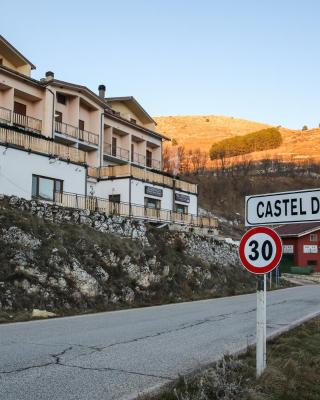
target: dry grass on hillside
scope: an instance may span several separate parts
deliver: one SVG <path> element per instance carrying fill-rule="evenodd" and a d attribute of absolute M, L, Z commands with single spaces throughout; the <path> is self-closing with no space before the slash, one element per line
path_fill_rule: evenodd
<path fill-rule="evenodd" d="M 179 145 L 183 145 L 186 150 L 200 148 L 201 151 L 208 152 L 212 144 L 218 141 L 238 135 L 242 135 L 270 127 L 270 125 L 260 123 L 231 117 L 209 115 L 207 116 L 182 116 L 156 117 L 158 131 L 163 133 L 172 138 L 176 139 Z M 281 159 L 285 161 L 295 161 L 299 162 L 305 160 L 312 159 L 316 161 L 320 161 L 320 129 L 312 129 L 303 131 L 299 130 L 291 130 L 284 128 L 279 128 L 283 139 L 283 144 L 276 149 L 251 153 L 245 159 L 259 160 L 267 158 L 274 159 Z M 235 158 L 234 162 L 243 161 Z M 208 167 L 212 166 L 209 162 Z"/>

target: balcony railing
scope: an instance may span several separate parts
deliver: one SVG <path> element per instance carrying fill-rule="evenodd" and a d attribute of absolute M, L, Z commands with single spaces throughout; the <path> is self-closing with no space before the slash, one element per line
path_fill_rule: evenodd
<path fill-rule="evenodd" d="M 80 209 L 88 209 L 92 211 L 97 211 L 112 215 L 116 215 L 159 222 L 165 222 L 196 226 L 208 228 L 215 228 L 218 226 L 217 219 L 214 218 L 197 216 L 192 214 L 184 214 L 173 212 L 169 210 L 149 208 L 139 205 L 120 202 L 110 202 L 108 199 L 91 196 L 87 196 L 64 192 L 64 193 L 56 192 L 54 200 L 55 202 L 65 207 Z"/>
<path fill-rule="evenodd" d="M 134 152 L 131 158 L 131 160 L 132 162 L 142 166 L 145 166 L 146 164 L 146 157 L 144 155 Z"/>
<path fill-rule="evenodd" d="M 11 122 L 11 110 L 1 107 L 0 108 L 0 121 L 7 122 Z"/>
<path fill-rule="evenodd" d="M 74 162 L 79 163 L 86 163 L 86 153 L 83 151 L 44 139 L 31 136 L 23 133 L 17 132 L 11 129 L 0 127 L 0 142 L 6 146 L 10 145 L 10 146 L 24 149 L 60 158 L 65 160 Z"/>
<path fill-rule="evenodd" d="M 88 168 L 88 174 L 93 177 L 98 178 L 121 177 L 132 177 L 140 180 L 145 181 L 156 184 L 163 185 L 171 187 L 175 184 L 176 189 L 179 189 L 190 193 L 197 194 L 197 185 L 192 183 L 187 182 L 182 180 L 174 179 L 172 177 L 159 173 L 151 171 L 130 165 L 121 165 L 117 166 L 108 166 L 97 168 Z"/>
<path fill-rule="evenodd" d="M 72 125 L 57 121 L 55 121 L 55 131 L 58 133 L 68 136 L 72 137 L 75 139 L 89 143 L 94 145 L 98 145 L 99 141 L 99 135 L 95 134 L 86 130 L 82 130 Z"/>
<path fill-rule="evenodd" d="M 38 119 L 25 115 L 13 112 L 12 116 L 14 116 L 12 120 L 13 124 L 27 129 L 39 133 L 41 133 L 42 127 L 42 121 Z"/>
<path fill-rule="evenodd" d="M 109 143 L 104 143 L 104 154 L 109 155 L 113 157 L 119 158 L 119 159 L 127 161 L 129 160 L 129 150 L 117 146 L 113 146 Z"/>

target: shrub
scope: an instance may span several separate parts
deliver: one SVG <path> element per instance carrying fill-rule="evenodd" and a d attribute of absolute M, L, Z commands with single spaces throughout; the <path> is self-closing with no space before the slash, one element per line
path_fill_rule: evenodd
<path fill-rule="evenodd" d="M 304 131 L 308 130 L 308 126 L 306 125 L 305 125 L 302 127 L 302 131 Z"/>
<path fill-rule="evenodd" d="M 269 128 L 241 136 L 237 136 L 227 139 L 218 142 L 213 144 L 210 150 L 210 156 L 211 160 L 247 154 L 256 151 L 260 151 L 277 148 L 282 144 L 282 138 L 281 134 L 277 128 Z"/>

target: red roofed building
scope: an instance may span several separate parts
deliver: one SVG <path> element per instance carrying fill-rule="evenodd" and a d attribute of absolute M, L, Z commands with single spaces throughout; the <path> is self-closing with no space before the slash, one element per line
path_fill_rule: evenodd
<path fill-rule="evenodd" d="M 307 267 L 314 267 L 314 271 L 320 272 L 320 224 L 318 221 L 313 223 L 305 223 L 289 224 L 280 226 L 275 229 L 281 238 L 283 243 L 283 257 L 287 262 L 291 260 L 292 262 L 292 266 Z"/>

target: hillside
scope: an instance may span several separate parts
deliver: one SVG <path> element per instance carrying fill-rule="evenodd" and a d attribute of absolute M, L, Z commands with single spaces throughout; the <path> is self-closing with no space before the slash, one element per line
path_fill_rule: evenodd
<path fill-rule="evenodd" d="M 73 314 L 94 311 L 143 306 L 223 296 L 251 292 L 254 288 L 255 282 L 251 275 L 239 266 L 237 247 L 223 240 L 202 237 L 192 234 L 171 232 L 165 228 L 156 229 L 140 221 L 132 221 L 116 216 L 106 216 L 102 213 L 88 213 L 84 210 L 75 210 L 23 199 L 2 197 L 0 201 L 0 294 L 0 322 L 21 319 L 29 319 L 33 309 L 46 310 L 60 315 Z"/>
<path fill-rule="evenodd" d="M 212 144 L 214 142 L 237 135 L 241 135 L 269 127 L 270 125 L 231 117 L 208 115 L 190 115 L 188 116 L 179 116 L 157 117 L 154 118 L 157 123 L 157 130 L 170 138 L 175 138 L 178 142 L 178 144 L 184 144 L 187 149 L 194 149 L 195 147 L 199 147 L 204 151 L 208 151 Z"/>
<path fill-rule="evenodd" d="M 155 117 L 158 131 L 170 137 L 176 139 L 179 145 L 184 145 L 186 149 L 194 149 L 199 148 L 203 151 L 208 152 L 212 144 L 227 138 L 237 135 L 243 135 L 269 127 L 271 125 L 231 117 L 209 115 L 205 116 L 181 116 Z M 279 158 L 288 161 L 304 161 L 311 158 L 320 162 L 320 129 L 312 129 L 304 131 L 298 130 L 292 130 L 284 128 L 279 128 L 284 141 L 282 145 L 276 149 L 251 153 L 249 159 L 259 160 L 265 158 Z"/>

